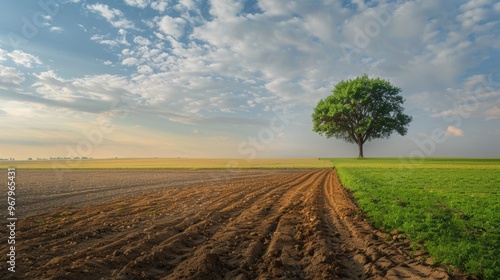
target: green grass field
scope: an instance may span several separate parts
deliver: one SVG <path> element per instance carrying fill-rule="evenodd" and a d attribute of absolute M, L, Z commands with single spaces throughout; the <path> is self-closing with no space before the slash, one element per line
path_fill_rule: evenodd
<path fill-rule="evenodd" d="M 464 269 L 469 273 L 482 276 L 486 279 L 500 279 L 500 159 L 426 159 L 411 163 L 406 159 L 332 159 L 344 186 L 353 191 L 359 205 L 365 212 L 376 227 L 382 227 L 386 230 L 398 229 L 405 232 L 413 241 L 423 241 L 435 262 L 451 264 Z"/>
<path fill-rule="evenodd" d="M 12 167 L 20 169 L 212 169 L 235 168 L 259 168 L 282 169 L 292 168 L 296 169 L 309 168 L 330 168 L 333 166 L 331 162 L 310 158 L 261 159 L 205 159 L 183 158 L 133 158 L 123 159 L 120 158 L 116 159 L 96 159 L 74 160 L 46 160 L 24 161 L 0 161 L 0 168 L 6 169 Z"/>

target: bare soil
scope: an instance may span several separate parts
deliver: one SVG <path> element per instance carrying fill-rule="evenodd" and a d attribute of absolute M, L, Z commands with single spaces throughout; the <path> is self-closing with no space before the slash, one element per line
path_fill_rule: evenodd
<path fill-rule="evenodd" d="M 24 171 L 19 173 L 18 186 L 31 182 L 29 193 L 25 188 L 18 200 L 24 200 L 16 237 L 16 273 L 7 272 L 5 261 L 0 262 L 0 279 L 285 279 L 467 279 L 456 270 L 452 277 L 444 268 L 429 266 L 426 252 L 409 250 L 410 242 L 400 232 L 384 233 L 371 226 L 338 180 L 334 170 L 288 171 L 247 170 L 243 172 L 214 171 L 73 171 L 64 175 L 65 182 L 50 181 L 50 171 Z M 5 258 L 7 251 L 6 239 L 3 233 L 0 239 L 0 254 Z"/>

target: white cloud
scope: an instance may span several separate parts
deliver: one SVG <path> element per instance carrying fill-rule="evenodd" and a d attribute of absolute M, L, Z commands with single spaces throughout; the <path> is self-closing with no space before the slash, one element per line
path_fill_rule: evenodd
<path fill-rule="evenodd" d="M 184 19 L 180 18 L 175 18 L 168 16 L 163 16 L 158 24 L 160 31 L 175 38 L 177 38 L 183 35 L 186 22 Z"/>
<path fill-rule="evenodd" d="M 117 41 L 113 40 L 102 40 L 98 42 L 99 44 L 106 45 L 113 47 L 118 46 L 118 45 Z"/>
<path fill-rule="evenodd" d="M 119 29 L 118 33 L 123 37 L 119 38 L 119 43 L 126 45 L 131 45 L 128 42 L 126 38 L 127 32 L 125 29 Z"/>
<path fill-rule="evenodd" d="M 34 74 L 36 79 L 32 86 L 36 95 L 42 98 L 36 101 L 50 107 L 55 106 L 61 108 L 65 108 L 77 112 L 90 112 L 95 113 L 112 111 L 115 106 L 112 102 L 127 102 L 125 101 L 139 98 L 139 96 L 132 97 L 130 93 L 132 89 L 131 84 L 126 77 L 106 74 L 102 75 L 86 76 L 82 78 L 70 79 L 65 79 L 59 76 L 54 71 L 50 70 L 39 74 Z"/>
<path fill-rule="evenodd" d="M 145 8 L 149 3 L 149 1 L 147 0 L 125 0 L 125 3 L 130 6 L 141 8 Z"/>
<path fill-rule="evenodd" d="M 20 72 L 16 69 L 11 67 L 7 67 L 2 65 L 0 65 L 0 89 L 11 90 L 15 89 L 19 89 L 21 84 L 25 79 L 24 74 Z"/>
<path fill-rule="evenodd" d="M 134 38 L 134 42 L 139 44 L 142 45 L 150 45 L 151 43 L 148 39 L 141 36 L 138 36 Z"/>
<path fill-rule="evenodd" d="M 495 83 L 492 79 L 492 75 L 474 74 L 464 79 L 462 83 L 456 88 L 448 88 L 445 93 L 441 92 L 438 92 L 428 97 L 428 102 L 429 106 L 439 107 L 441 104 L 441 108 L 433 111 L 431 117 L 435 118 L 453 116 L 459 116 L 462 118 L 469 118 L 472 116 L 487 117 L 487 119 L 495 118 L 494 113 L 496 112 L 495 107 L 498 102 L 500 95 L 500 91 Z"/>
<path fill-rule="evenodd" d="M 38 57 L 18 50 L 15 50 L 11 52 L 7 55 L 17 64 L 22 65 L 28 68 L 32 68 L 34 63 L 35 64 L 41 65 L 42 63 Z"/>
<path fill-rule="evenodd" d="M 161 115 L 159 115 L 159 116 L 168 120 L 172 122 L 179 123 L 187 125 L 192 125 L 197 124 L 197 120 L 196 122 L 195 119 L 191 117 L 168 117 Z"/>
<path fill-rule="evenodd" d="M 141 74 L 148 75 L 152 73 L 153 71 L 150 66 L 146 65 L 140 65 L 142 66 L 138 66 L 137 71 L 137 72 Z"/>
<path fill-rule="evenodd" d="M 297 8 L 297 3 L 293 1 L 288 1 L 284 3 L 280 1 L 272 0 L 268 1 L 258 1 L 258 4 L 259 8 L 263 10 L 265 14 L 272 15 L 283 15 L 288 14 L 292 11 L 296 10 Z"/>
<path fill-rule="evenodd" d="M 465 12 L 457 16 L 457 19 L 461 22 L 464 27 L 468 28 L 473 27 L 479 23 L 481 21 L 487 18 L 488 11 L 486 9 L 482 8 L 476 8 L 474 9 L 465 11 Z"/>
<path fill-rule="evenodd" d="M 120 10 L 116 9 L 110 9 L 107 5 L 96 3 L 98 4 L 87 5 L 87 8 L 91 11 L 99 14 L 107 20 L 112 21 L 115 17 L 119 17 L 123 16 L 123 14 Z"/>
<path fill-rule="evenodd" d="M 94 35 L 89 38 L 93 41 L 97 41 L 99 44 L 106 45 L 113 47 L 118 46 L 118 42 L 115 40 L 105 39 L 105 36 L 101 35 Z"/>
<path fill-rule="evenodd" d="M 35 89 L 37 93 L 42 94 L 43 97 L 48 98 L 54 100 L 63 100 L 68 98 L 72 96 L 72 91 L 67 87 L 66 83 L 67 81 L 57 75 L 53 70 L 48 70 L 50 71 L 43 72 L 39 74 L 35 74 L 37 81 L 32 85 Z"/>
<path fill-rule="evenodd" d="M 224 18 L 230 18 L 236 16 L 243 8 L 243 1 L 239 0 L 238 1 L 230 0 L 211 0 L 210 5 L 211 5 L 210 12 L 213 16 L 223 19 Z"/>
<path fill-rule="evenodd" d="M 452 126 L 448 126 L 446 131 L 446 135 L 451 136 L 463 136 L 463 130 L 460 129 Z"/>
<path fill-rule="evenodd" d="M 138 59 L 133 57 L 128 57 L 130 58 L 127 58 L 122 61 L 122 65 L 126 65 L 128 66 L 135 65 L 139 63 Z"/>
<path fill-rule="evenodd" d="M 51 20 L 52 22 L 52 17 L 50 15 L 44 14 L 46 15 L 42 15 L 41 17 L 43 20 L 42 25 L 45 26 L 46 26 L 46 27 L 51 25 L 50 22 Z"/>
<path fill-rule="evenodd" d="M 496 12 L 500 12 L 500 2 L 499 2 L 495 4 L 494 5 L 493 7 Z"/>
<path fill-rule="evenodd" d="M 431 114 L 431 117 L 434 118 L 439 118 L 449 116 L 459 115 L 460 114 L 460 110 L 456 109 L 449 109 L 451 110 L 446 110 L 444 111 Z"/>
<path fill-rule="evenodd" d="M 468 10 L 472 9 L 486 5 L 490 4 L 492 2 L 489 0 L 469 0 L 460 6 L 460 9 L 463 10 Z"/>
<path fill-rule="evenodd" d="M 65 30 L 61 27 L 57 26 L 52 26 L 51 28 L 50 26 L 50 31 L 53 32 L 60 33 Z"/>
<path fill-rule="evenodd" d="M 119 29 L 118 32 L 118 37 L 114 39 L 109 39 L 109 35 L 103 36 L 105 35 L 95 34 L 97 35 L 92 35 L 90 39 L 99 43 L 100 44 L 107 45 L 111 47 L 115 47 L 121 44 L 122 45 L 130 45 L 127 40 L 126 38 L 127 32 L 125 29 Z"/>
<path fill-rule="evenodd" d="M 111 23 L 114 27 L 119 28 L 125 28 L 127 29 L 134 28 L 134 25 L 132 21 L 131 21 L 127 19 L 124 18 L 120 19 Z"/>
<path fill-rule="evenodd" d="M 491 108 L 486 111 L 485 112 L 486 116 L 491 117 L 489 118 L 493 117 L 495 118 L 500 117 L 500 108 L 497 106 Z"/>
<path fill-rule="evenodd" d="M 176 6 L 178 9 L 183 10 L 192 10 L 196 8 L 196 3 L 192 0 L 179 0 L 179 2 Z"/>
<path fill-rule="evenodd" d="M 111 65 L 114 63 L 111 61 L 107 60 L 102 63 L 105 65 Z"/>
<path fill-rule="evenodd" d="M 356 4 L 358 9 L 358 10 L 362 10 L 366 8 L 366 3 L 365 5 L 364 0 L 352 0 L 352 2 Z"/>
<path fill-rule="evenodd" d="M 85 32 L 87 32 L 87 29 L 81 24 L 76 24 L 81 28 L 83 28 L 81 29 Z"/>
<path fill-rule="evenodd" d="M 0 49 L 0 61 L 5 61 L 7 58 L 8 52 L 2 49 Z"/>
<path fill-rule="evenodd" d="M 159 1 L 153 1 L 150 6 L 151 6 L 151 8 L 160 12 L 164 12 L 166 9 L 168 5 L 168 2 L 165 0 L 161 0 Z"/>
<path fill-rule="evenodd" d="M 117 9 L 113 8 L 109 8 L 108 5 L 102 4 L 96 3 L 98 4 L 86 5 L 87 9 L 102 16 L 113 26 L 117 28 L 134 28 L 133 22 L 125 18 L 123 12 Z"/>

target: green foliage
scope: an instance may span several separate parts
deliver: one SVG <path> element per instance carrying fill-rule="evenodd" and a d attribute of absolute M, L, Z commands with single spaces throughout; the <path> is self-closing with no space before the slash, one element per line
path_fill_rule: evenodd
<path fill-rule="evenodd" d="M 326 98 L 319 101 L 312 115 L 313 121 L 313 131 L 317 132 L 321 135 L 325 135 L 327 138 L 334 137 L 352 143 L 358 144 L 360 149 L 360 157 L 362 157 L 362 145 L 367 141 L 379 138 L 387 138 L 394 132 L 404 135 L 406 134 L 408 125 L 412 120 L 411 116 L 405 115 L 403 106 L 404 100 L 400 94 L 401 89 L 392 85 L 387 81 L 378 78 L 370 79 L 366 74 L 353 80 L 343 81 L 339 82 L 335 87 L 332 94 Z"/>
<path fill-rule="evenodd" d="M 352 190 L 360 206 L 366 213 L 375 226 L 383 227 L 387 230 L 398 229 L 405 232 L 415 241 L 425 240 L 425 247 L 436 261 L 461 267 L 470 273 L 489 279 L 500 279 L 500 264 L 497 260 L 500 252 L 500 160 L 496 159 L 428 159 L 412 163 L 405 159 L 378 159 L 370 160 L 337 159 L 333 160 L 343 185 Z"/>

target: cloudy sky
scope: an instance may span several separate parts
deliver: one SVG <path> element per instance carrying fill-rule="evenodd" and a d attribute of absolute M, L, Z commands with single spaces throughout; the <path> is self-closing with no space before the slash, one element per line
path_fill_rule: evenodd
<path fill-rule="evenodd" d="M 500 157 L 500 23 L 500 3 L 492 0 L 451 1 L 325 0 L 321 1 L 241 0 L 159 0 L 92 1 L 64 0 L 20 1 L 10 0 L 0 3 L 0 158 L 88 156 L 96 158 L 119 157 L 357 157 L 357 147 L 339 140 L 327 139 L 312 132 L 311 114 L 318 101 L 330 94 L 335 83 L 364 74 L 385 79 L 402 89 L 407 114 L 414 116 L 407 135 L 373 141 L 365 145 L 365 156 Z"/>

